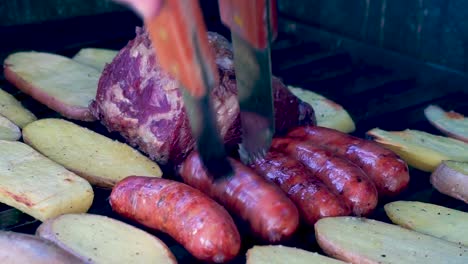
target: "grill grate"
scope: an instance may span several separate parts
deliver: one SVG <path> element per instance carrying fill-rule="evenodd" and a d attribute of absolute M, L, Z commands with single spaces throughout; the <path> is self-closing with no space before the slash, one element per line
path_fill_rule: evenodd
<path fill-rule="evenodd" d="M 354 134 L 362 138 L 369 129 L 379 126 L 384 129 L 395 130 L 408 128 L 424 130 L 436 134 L 440 134 L 424 119 L 423 110 L 430 102 L 463 113 L 468 113 L 468 92 L 462 85 L 466 85 L 467 77 L 442 68 L 437 68 L 418 62 L 411 63 L 392 53 L 378 50 L 335 36 L 328 35 L 309 27 L 291 22 L 285 19 L 280 22 L 280 34 L 272 49 L 273 72 L 287 84 L 298 86 L 321 93 L 345 107 L 356 122 L 357 129 Z M 70 56 L 83 47 L 120 48 L 135 35 L 128 25 L 125 31 L 110 33 L 104 35 L 83 33 L 82 38 L 59 42 L 63 46 L 40 44 L 38 49 Z M 432 189 L 428 180 L 428 174 L 412 169 L 410 188 L 397 199 L 425 201 L 462 210 L 468 211 L 468 206 L 459 201 L 440 194 Z M 152 231 L 137 224 L 126 220 L 113 213 L 108 202 L 109 190 L 95 188 L 95 201 L 89 212 L 109 216 L 133 224 L 158 236 L 168 245 L 181 263 L 197 263 L 180 245 L 166 235 Z M 39 222 L 13 208 L 0 204 L 0 229 L 34 234 Z M 59 117 L 56 113 L 16 90 L 0 76 L 0 87 L 14 94 L 25 106 L 33 111 L 39 118 L 52 117 Z M 25 27 L 16 32 L 9 30 L 7 41 L 33 30 L 41 30 L 50 36 L 66 27 L 77 27 L 82 23 L 92 23 L 85 19 L 59 24 Z M 313 230 L 308 229 L 298 233 L 293 239 L 284 244 L 320 252 L 313 235 Z M 117 133 L 110 133 L 97 122 L 93 123 L 78 123 L 111 138 L 123 140 Z M 379 207 L 371 218 L 388 221 L 382 206 L 388 201 L 380 201 Z M 119 15 L 105 15 L 107 24 L 122 23 Z M 219 24 L 208 25 L 210 30 L 225 33 L 225 29 Z M 248 238 L 243 246 L 245 250 L 255 243 L 260 243 L 252 238 Z M 0 55 L 4 56 L 15 49 L 0 49 Z M 245 263 L 245 258 L 242 254 L 234 263 Z M 36 49 L 32 46 L 19 45 L 23 49 Z M 241 224 L 241 233 L 248 233 Z M 13 47 L 12 41 L 8 47 Z"/>

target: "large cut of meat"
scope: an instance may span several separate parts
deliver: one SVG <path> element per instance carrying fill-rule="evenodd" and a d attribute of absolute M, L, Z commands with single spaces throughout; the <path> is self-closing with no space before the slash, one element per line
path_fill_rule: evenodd
<path fill-rule="evenodd" d="M 99 81 L 96 99 L 90 104 L 91 112 L 111 131 L 117 131 L 128 140 L 131 145 L 136 146 L 160 164 L 179 164 L 195 146 L 195 142 L 191 134 L 191 130 L 185 110 L 181 91 L 177 82 L 159 67 L 157 56 L 153 50 L 147 32 L 143 29 L 137 28 L 136 37 L 123 48 L 111 63 L 106 66 Z M 217 116 L 217 121 L 226 144 L 233 145 L 240 142 L 240 130 L 239 109 L 234 69 L 232 48 L 228 40 L 216 33 L 208 32 L 209 43 L 216 55 L 216 62 L 220 77 L 219 86 L 215 88 L 212 94 Z M 291 93 L 279 79 L 273 77 L 275 114 L 277 134 L 285 132 L 295 126 L 305 124 L 315 124 L 315 115 L 311 106 L 301 101 Z"/>

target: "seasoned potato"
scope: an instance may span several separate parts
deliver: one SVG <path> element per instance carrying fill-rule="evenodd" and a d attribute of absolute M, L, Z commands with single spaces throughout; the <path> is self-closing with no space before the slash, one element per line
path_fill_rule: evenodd
<path fill-rule="evenodd" d="M 0 89 L 0 115 L 2 115 L 21 128 L 37 119 L 35 115 L 21 105 L 21 103 L 8 93 Z"/>
<path fill-rule="evenodd" d="M 442 193 L 465 202 L 468 203 L 468 162 L 444 161 L 437 168 L 431 175 L 430 180 L 431 183 L 435 189 Z"/>
<path fill-rule="evenodd" d="M 468 263 L 468 247 L 445 241 L 441 239 L 430 236 L 406 229 L 399 226 L 368 219 L 355 217 L 335 217 L 331 218 L 324 218 L 318 221 L 315 225 L 315 231 L 317 240 L 321 248 L 329 255 L 344 261 L 354 263 L 374 263 L 399 264 L 403 263 L 414 264 L 438 264 L 442 263 L 463 264 Z"/>
<path fill-rule="evenodd" d="M 4 72 L 5 78 L 19 89 L 43 104 L 56 111 L 67 118 L 88 121 L 93 121 L 97 119 L 91 113 L 88 106 L 95 97 L 100 76 L 100 72 L 94 68 L 79 63 L 69 58 L 55 54 L 39 52 L 18 52 L 10 55 L 4 60 Z"/>
<path fill-rule="evenodd" d="M 445 160 L 468 161 L 468 143 L 447 137 L 439 136 L 416 130 L 393 131 L 389 132 L 376 128 L 366 132 L 377 142 L 400 155 L 410 165 L 418 169 L 429 172 L 434 171 L 441 162 Z"/>
<path fill-rule="evenodd" d="M 27 263 L 40 264 L 83 264 L 84 262 L 52 243 L 36 236 L 25 234 L 10 232 L 0 231 L 0 263 L 5 264 L 23 264 Z"/>
<path fill-rule="evenodd" d="M 80 213 L 87 212 L 93 202 L 94 194 L 91 185 L 85 180 L 56 163 L 48 159 L 24 143 L 18 142 L 0 140 L 0 202 L 11 206 L 42 221 L 67 213 Z"/>
<path fill-rule="evenodd" d="M 1 115 L 0 116 L 0 140 L 4 140 L 15 141 L 21 138 L 21 132 L 19 128 L 13 123 L 6 118 Z"/>
<path fill-rule="evenodd" d="M 390 219 L 396 224 L 409 229 L 443 239 L 452 242 L 468 246 L 468 213 L 432 204 L 413 201 L 397 201 L 385 205 L 385 210 Z"/>
<path fill-rule="evenodd" d="M 451 111 L 447 112 L 438 106 L 430 105 L 425 110 L 425 115 L 429 122 L 440 131 L 448 136 L 461 140 L 468 143 L 468 118 L 466 118 L 461 114 Z"/>
<path fill-rule="evenodd" d="M 255 246 L 247 251 L 247 264 L 282 264 L 286 263 L 291 264 L 339 264 L 344 262 L 301 249 L 283 246 L 281 245 L 270 245 L 266 246 Z"/>
<path fill-rule="evenodd" d="M 115 50 L 104 49 L 98 48 L 82 48 L 72 59 L 84 65 L 90 66 L 100 71 L 102 71 L 107 63 L 110 63 L 113 59 L 119 52 Z"/>
<path fill-rule="evenodd" d="M 37 235 L 52 242 L 86 262 L 99 264 L 100 263 L 105 264 L 109 263 L 116 264 L 120 263 L 124 264 L 131 263 L 150 263 L 171 264 L 176 263 L 175 258 L 167 246 L 157 238 L 152 235 L 125 223 L 119 221 L 105 216 L 90 214 L 67 214 L 44 222 L 37 230 Z"/>
<path fill-rule="evenodd" d="M 317 121 L 317 125 L 333 129 L 340 131 L 344 133 L 352 133 L 355 129 L 355 124 L 348 112 L 340 105 L 332 101 L 321 95 L 308 90 L 303 89 L 298 87 L 288 86 L 288 89 L 295 95 L 303 101 L 309 104 L 313 107 Z"/>
<path fill-rule="evenodd" d="M 119 181 L 128 176 L 135 175 L 140 175 L 156 177 L 161 177 L 162 173 L 158 164 L 154 162 L 129 146 L 125 144 L 118 142 L 68 121 L 60 119 L 41 119 L 30 124 L 23 129 L 23 137 L 25 142 L 49 158 L 88 180 L 91 184 L 102 187 L 112 187 Z"/>

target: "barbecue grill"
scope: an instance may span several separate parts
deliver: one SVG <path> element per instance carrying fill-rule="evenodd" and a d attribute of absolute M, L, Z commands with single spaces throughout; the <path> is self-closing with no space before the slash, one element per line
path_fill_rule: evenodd
<path fill-rule="evenodd" d="M 356 131 L 352 133 L 361 138 L 365 137 L 365 132 L 376 127 L 388 130 L 416 129 L 441 135 L 425 118 L 423 111 L 430 103 L 461 113 L 468 113 L 468 74 L 443 66 L 430 63 L 364 42 L 325 30 L 283 11 L 279 13 L 279 35 L 272 48 L 273 74 L 283 80 L 285 84 L 304 88 L 320 93 L 342 105 L 350 113 L 356 124 Z M 135 36 L 135 26 L 141 26 L 141 21 L 130 11 L 116 11 L 109 13 L 47 21 L 37 24 L 30 24 L 0 27 L 0 57 L 2 61 L 10 53 L 21 50 L 32 50 L 52 52 L 71 57 L 84 47 L 96 47 L 114 49 L 120 49 Z M 441 194 L 432 188 L 429 182 L 429 174 L 412 168 L 410 186 L 405 192 L 392 200 L 412 200 L 432 203 L 468 212 L 468 205 L 462 202 Z M 108 202 L 109 190 L 95 188 L 95 199 L 89 213 L 110 216 L 136 226 L 156 235 L 168 245 L 180 263 L 197 263 L 184 248 L 168 236 L 154 231 L 122 218 L 113 212 Z M 13 208 L 0 204 L 0 229 L 26 233 L 34 233 L 40 222 Z M 58 117 L 56 113 L 16 89 L 0 75 L 0 87 L 11 93 L 39 118 Z M 216 1 L 201 1 L 208 29 L 220 33 L 229 39 L 229 31 L 220 23 Z M 313 230 L 299 231 L 292 239 L 283 244 L 314 251 L 321 252 L 314 239 Z M 109 133 L 99 122 L 90 123 L 77 122 L 82 125 L 114 139 L 123 140 L 117 133 Z M 245 250 L 258 242 L 253 238 L 244 236 L 244 249 L 234 263 L 245 263 Z M 388 200 L 380 199 L 378 208 L 370 218 L 390 222 L 383 210 L 383 206 Z M 242 225 L 239 230 L 244 233 Z"/>

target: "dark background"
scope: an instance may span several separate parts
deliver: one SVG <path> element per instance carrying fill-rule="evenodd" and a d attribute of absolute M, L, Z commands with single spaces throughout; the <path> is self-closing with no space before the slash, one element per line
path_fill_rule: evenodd
<path fill-rule="evenodd" d="M 379 47 L 395 51 L 421 60 L 446 66 L 461 71 L 468 72 L 468 1 L 464 0 L 278 0 L 279 10 L 282 16 L 296 19 L 305 22 L 323 30 L 335 33 Z M 43 22 L 67 18 L 116 12 L 126 11 L 127 9 L 108 0 L 0 0 L 0 27 Z M 216 1 L 208 0 L 200 0 L 205 7 L 216 6 Z M 118 29 L 111 26 L 104 30 L 114 31 Z M 5 35 L 1 34 L 0 41 L 5 42 Z M 128 31 L 128 26 L 122 29 L 122 34 Z"/>

